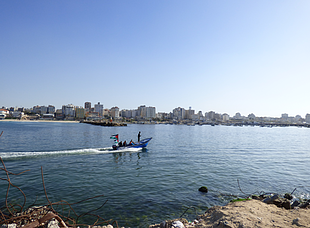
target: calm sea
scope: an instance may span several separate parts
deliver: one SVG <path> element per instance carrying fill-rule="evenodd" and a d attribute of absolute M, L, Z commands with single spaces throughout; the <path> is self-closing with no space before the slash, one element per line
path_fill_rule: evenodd
<path fill-rule="evenodd" d="M 148 227 L 148 225 L 179 217 L 187 210 L 183 217 L 191 220 L 211 206 L 224 205 L 235 196 L 244 196 L 240 189 L 247 194 L 264 192 L 268 193 L 272 192 L 281 193 L 291 192 L 296 188 L 294 196 L 309 199 L 310 187 L 310 129 L 290 127 L 244 127 L 210 126 L 158 125 L 130 125 L 126 127 L 103 127 L 79 123 L 5 122 L 0 122 L 0 131 L 4 132 L 0 140 L 0 155 L 3 159 L 8 170 L 15 173 L 30 169 L 30 171 L 18 176 L 11 176 L 11 181 L 25 192 L 28 206 L 37 199 L 36 204 L 46 204 L 41 175 L 41 165 L 43 168 L 45 184 L 50 201 L 55 202 L 62 200 L 72 203 L 98 195 L 105 196 L 73 206 L 78 214 L 85 213 L 99 207 L 107 200 L 104 206 L 94 213 L 106 219 L 116 220 L 120 226 L 133 227 Z M 110 150 L 113 141 L 109 138 L 113 134 L 119 134 L 121 140 L 136 141 L 139 130 L 142 134 L 142 138 L 153 137 L 146 150 L 134 150 L 119 152 Z M 8 183 L 0 180 L 0 205 L 4 201 Z M 23 202 L 21 194 L 11 188 L 8 197 L 17 202 Z M 197 190 L 202 186 L 208 186 L 209 193 L 202 193 Z M 94 218 L 84 217 L 83 223 L 93 224 Z M 5 178 L 4 172 L 0 170 L 0 177 Z"/>

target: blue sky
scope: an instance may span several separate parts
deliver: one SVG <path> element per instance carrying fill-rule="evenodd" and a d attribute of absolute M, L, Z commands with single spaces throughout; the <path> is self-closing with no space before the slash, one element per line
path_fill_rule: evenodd
<path fill-rule="evenodd" d="M 228 0 L 212 1 L 152 0 L 146 1 L 130 0 L 109 1 L 101 0 L 81 1 L 77 0 L 57 1 L 11 1 L 0 1 L 0 83 L 1 87 L 0 106 L 32 107 L 36 105 L 53 105 L 58 108 L 65 104 L 83 106 L 85 101 L 94 103 L 101 102 L 106 109 L 117 105 L 120 109 L 134 109 L 141 105 L 154 106 L 158 112 L 168 112 L 177 107 L 190 108 L 203 112 L 214 111 L 220 113 L 227 113 L 232 116 L 237 112 L 246 115 L 253 113 L 257 116 L 270 116 L 279 117 L 282 113 L 305 116 L 310 110 L 310 1 L 306 0 L 289 1 L 283 0 L 266 1 Z"/>

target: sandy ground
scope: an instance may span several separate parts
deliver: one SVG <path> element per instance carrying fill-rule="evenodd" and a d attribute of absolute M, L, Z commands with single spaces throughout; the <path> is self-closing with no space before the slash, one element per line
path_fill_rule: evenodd
<path fill-rule="evenodd" d="M 201 215 L 196 224 L 190 224 L 186 221 L 178 220 L 183 222 L 184 227 L 191 228 L 255 228 L 263 228 L 276 227 L 280 228 L 293 227 L 295 228 L 300 227 L 310 227 L 310 209 L 296 209 L 286 210 L 286 209 L 277 207 L 276 205 L 264 203 L 258 200 L 250 200 L 238 202 L 230 203 L 226 206 L 216 206 L 211 208 L 203 215 Z M 150 228 L 171 228 L 171 221 L 167 221 L 166 224 L 151 225 Z"/>

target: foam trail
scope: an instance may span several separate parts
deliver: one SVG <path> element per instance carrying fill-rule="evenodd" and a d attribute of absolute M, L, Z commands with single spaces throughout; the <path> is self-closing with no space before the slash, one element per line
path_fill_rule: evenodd
<path fill-rule="evenodd" d="M 45 156 L 60 155 L 64 155 L 85 154 L 107 154 L 111 153 L 130 152 L 137 152 L 141 150 L 141 148 L 132 148 L 128 149 L 114 150 L 110 147 L 106 147 L 108 148 L 96 148 L 82 149 L 72 150 L 52 151 L 32 152 L 1 152 L 0 155 L 3 159 L 11 158 L 15 158 L 36 157 Z"/>

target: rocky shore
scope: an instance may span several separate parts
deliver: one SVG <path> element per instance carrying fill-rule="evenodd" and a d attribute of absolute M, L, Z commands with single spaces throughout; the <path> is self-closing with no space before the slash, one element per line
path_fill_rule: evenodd
<path fill-rule="evenodd" d="M 294 201 L 292 205 L 289 199 L 284 197 L 280 198 L 277 194 L 266 198 L 254 197 L 255 199 L 245 200 L 232 202 L 225 206 L 215 206 L 209 209 L 202 215 L 192 222 L 190 222 L 183 218 L 164 221 L 160 224 L 150 225 L 149 228 L 255 228 L 253 227 L 262 228 L 277 227 L 281 228 L 288 227 L 310 227 L 310 206 L 309 208 L 310 201 L 300 202 Z M 297 206 L 293 206 L 294 203 Z"/>
<path fill-rule="evenodd" d="M 310 227 L 310 200 L 302 202 L 295 200 L 288 194 L 283 197 L 276 195 L 252 197 L 253 199 L 237 199 L 225 206 L 215 206 L 209 209 L 203 214 L 197 217 L 194 221 L 190 222 L 183 218 L 163 221 L 159 224 L 150 225 L 149 228 L 254 228 L 289 227 L 295 228 L 298 227 Z M 1 228 L 14 228 L 23 226 L 26 228 L 41 227 L 52 228 L 67 227 L 58 217 L 45 207 L 39 207 L 30 209 L 22 215 L 30 215 L 27 223 L 23 220 L 18 220 L 12 219 L 13 223 L 8 225 L 2 225 Z M 97 226 L 88 226 L 88 228 L 94 227 L 97 228 L 108 228 L 119 227 L 115 225 Z M 40 226 L 29 226 L 30 223 L 35 221 L 40 221 Z M 17 217 L 22 217 L 19 213 Z"/>

